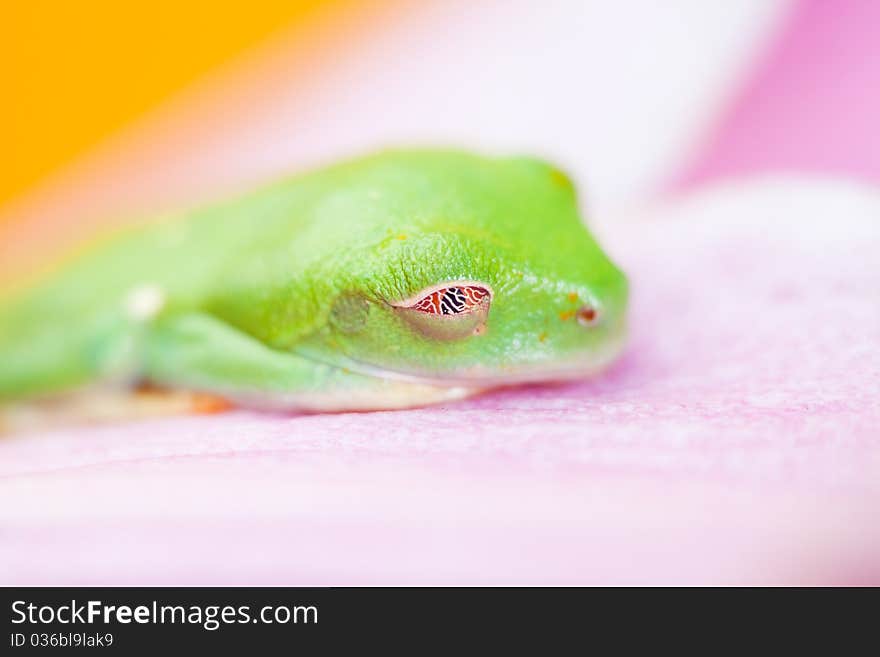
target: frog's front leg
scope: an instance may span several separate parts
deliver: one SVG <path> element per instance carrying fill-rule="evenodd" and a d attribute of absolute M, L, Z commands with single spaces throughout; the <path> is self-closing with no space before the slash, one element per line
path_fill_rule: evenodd
<path fill-rule="evenodd" d="M 173 315 L 162 319 L 151 327 L 144 356 L 143 373 L 146 381 L 159 386 L 215 394 L 242 406 L 283 410 L 330 411 L 396 409 L 461 398 L 475 391 L 458 387 L 415 383 L 351 372 L 344 368 L 318 362 L 297 354 L 273 349 L 215 317 L 201 313 Z"/>

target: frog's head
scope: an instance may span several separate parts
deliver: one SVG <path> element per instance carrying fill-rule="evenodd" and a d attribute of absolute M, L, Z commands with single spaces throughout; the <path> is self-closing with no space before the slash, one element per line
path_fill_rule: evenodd
<path fill-rule="evenodd" d="M 530 381 L 568 379 L 588 375 L 602 369 L 621 351 L 625 330 L 627 279 L 603 252 L 581 221 L 574 189 L 568 177 L 552 165 L 530 158 L 491 160 L 452 152 L 404 152 L 361 163 L 326 216 L 338 217 L 343 206 L 362 216 L 354 220 L 349 258 L 328 275 L 337 291 L 328 307 L 327 320 L 304 348 L 310 355 L 360 373 L 438 385 L 484 388 Z"/>

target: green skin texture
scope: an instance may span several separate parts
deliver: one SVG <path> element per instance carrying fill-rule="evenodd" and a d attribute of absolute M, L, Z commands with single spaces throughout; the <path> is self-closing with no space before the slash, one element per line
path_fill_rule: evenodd
<path fill-rule="evenodd" d="M 384 152 L 277 182 L 241 197 L 181 213 L 95 244 L 36 284 L 0 301 L 0 401 L 37 398 L 108 383 L 148 382 L 165 387 L 214 393 L 244 405 L 311 410 L 379 409 L 412 406 L 464 396 L 490 387 L 584 376 L 604 368 L 620 351 L 625 330 L 627 281 L 592 238 L 580 218 L 571 180 L 551 165 L 529 157 L 487 158 L 459 151 L 411 150 Z M 479 316 L 430 317 L 396 307 L 427 288 L 458 281 L 480 282 L 492 290 L 490 309 Z M 578 322 L 574 313 L 585 304 L 599 310 L 599 322 L 588 327 Z M 132 312 L 132 298 L 149 288 L 154 302 L 147 312 Z"/>

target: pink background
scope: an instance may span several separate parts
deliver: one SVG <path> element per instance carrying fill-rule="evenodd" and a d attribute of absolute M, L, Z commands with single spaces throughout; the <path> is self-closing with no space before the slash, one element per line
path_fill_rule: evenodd
<path fill-rule="evenodd" d="M 876 35 L 880 24 L 880 4 L 871 0 L 846 0 L 842 2 L 801 0 L 787 18 L 782 32 L 759 61 L 759 66 L 731 105 L 722 115 L 696 160 L 681 176 L 680 184 L 685 187 L 704 183 L 717 178 L 769 171 L 793 171 L 843 174 L 874 182 L 880 181 L 880 133 L 877 129 L 877 119 L 880 115 L 880 46 Z"/>

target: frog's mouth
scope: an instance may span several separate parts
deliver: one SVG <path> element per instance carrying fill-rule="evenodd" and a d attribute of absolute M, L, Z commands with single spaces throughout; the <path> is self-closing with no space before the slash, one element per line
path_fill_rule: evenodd
<path fill-rule="evenodd" d="M 606 369 L 622 352 L 626 336 L 622 333 L 606 343 L 601 349 L 566 355 L 562 358 L 546 361 L 517 363 L 495 367 L 476 365 L 448 373 L 433 373 L 396 367 L 390 367 L 362 360 L 354 356 L 336 353 L 331 357 L 323 352 L 303 349 L 296 352 L 299 356 L 337 370 L 342 370 L 373 379 L 417 386 L 440 388 L 465 388 L 479 391 L 494 388 L 541 382 L 556 382 L 580 379 L 594 375 Z"/>
<path fill-rule="evenodd" d="M 621 336 L 608 344 L 599 352 L 594 351 L 552 362 L 526 363 L 496 368 L 476 366 L 449 374 L 430 374 L 389 368 L 335 353 L 330 358 L 324 353 L 304 349 L 295 351 L 297 355 L 325 368 L 328 378 L 334 382 L 326 387 L 280 393 L 234 394 L 233 398 L 244 405 L 279 410 L 293 409 L 310 412 L 333 412 L 391 410 L 410 408 L 458 400 L 486 392 L 491 389 L 540 382 L 557 382 L 584 378 L 605 369 L 621 352 L 624 340 Z"/>

